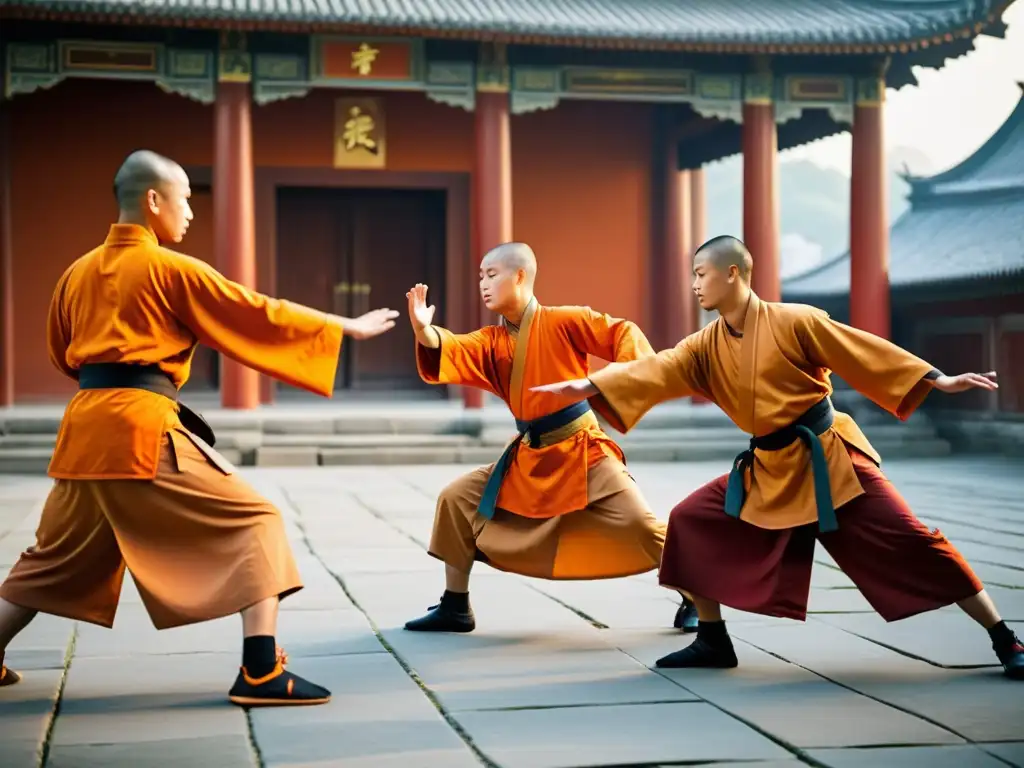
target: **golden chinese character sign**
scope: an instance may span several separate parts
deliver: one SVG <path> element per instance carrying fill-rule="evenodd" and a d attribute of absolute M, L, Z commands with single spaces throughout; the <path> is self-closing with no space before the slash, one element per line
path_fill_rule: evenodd
<path fill-rule="evenodd" d="M 327 39 L 322 42 L 320 49 L 322 76 L 334 80 L 410 80 L 413 76 L 413 49 L 409 42 L 337 39 Z"/>
<path fill-rule="evenodd" d="M 386 144 L 384 111 L 381 100 L 376 98 L 340 98 L 336 100 L 334 147 L 334 166 L 338 168 L 385 168 Z"/>

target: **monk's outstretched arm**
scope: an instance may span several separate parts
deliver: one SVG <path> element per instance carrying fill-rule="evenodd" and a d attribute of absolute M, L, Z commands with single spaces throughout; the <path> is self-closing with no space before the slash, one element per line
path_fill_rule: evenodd
<path fill-rule="evenodd" d="M 943 375 L 930 364 L 885 339 L 833 320 L 822 310 L 811 310 L 797 321 L 796 329 L 799 340 L 810 364 L 833 371 L 854 389 L 899 419 L 905 420 L 919 407 L 932 389 L 932 383 Z"/>
<path fill-rule="evenodd" d="M 586 353 L 610 362 L 626 362 L 655 355 L 654 351 L 648 340 L 640 328 L 633 322 L 597 312 L 588 307 L 573 308 L 565 326 L 575 346 Z"/>
<path fill-rule="evenodd" d="M 168 301 L 179 320 L 194 333 L 200 342 L 251 368 L 291 385 L 328 397 L 333 394 L 335 375 L 343 337 L 342 319 L 289 301 L 277 299 L 252 291 L 226 278 L 209 265 L 186 256 L 168 256 L 165 281 L 168 285 Z"/>
<path fill-rule="evenodd" d="M 497 394 L 495 386 L 495 373 L 492 362 L 492 353 L 495 328 L 485 328 L 466 334 L 456 334 L 442 327 L 432 325 L 422 330 L 428 345 L 421 342 L 417 333 L 416 355 L 417 369 L 422 379 L 429 384 L 449 384 L 476 387 Z"/>
<path fill-rule="evenodd" d="M 612 363 L 600 371 L 591 374 L 588 380 L 555 384 L 534 388 L 535 390 L 553 392 L 574 399 L 581 397 L 599 397 L 603 402 L 602 413 L 616 431 L 624 433 L 633 428 L 650 409 L 662 402 L 704 392 L 704 376 L 699 361 L 701 336 L 694 335 L 682 340 L 676 347 L 628 363 Z"/>

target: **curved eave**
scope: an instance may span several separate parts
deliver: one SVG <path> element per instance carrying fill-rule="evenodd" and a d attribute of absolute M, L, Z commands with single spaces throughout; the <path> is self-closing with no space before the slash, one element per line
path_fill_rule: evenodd
<path fill-rule="evenodd" d="M 1024 82 L 1018 82 L 1022 95 L 1015 108 L 999 128 L 990 136 L 988 140 L 971 155 L 956 166 L 933 176 L 906 178 L 911 185 L 910 200 L 912 205 L 934 198 L 991 191 L 984 185 L 974 186 L 970 184 L 991 159 L 1012 141 L 1019 141 L 1024 133 Z M 963 190 L 946 191 L 939 188 L 952 184 L 966 185 Z M 1024 179 L 1024 168 L 1020 174 Z"/>
<path fill-rule="evenodd" d="M 96 12 L 94 3 L 72 3 L 64 2 L 22 3 L 0 0 L 0 18 L 98 24 L 162 26 L 222 30 L 409 36 L 587 48 L 678 51 L 721 54 L 844 55 L 907 55 L 912 65 L 940 66 L 947 48 L 953 57 L 964 54 L 977 35 L 1003 36 L 1005 29 L 1001 14 L 1014 0 L 999 3 L 996 9 L 973 21 L 959 21 L 950 28 L 903 36 L 894 34 L 884 39 L 868 41 L 801 40 L 797 29 L 792 41 L 778 42 L 722 36 L 717 39 L 691 32 L 681 34 L 660 30 L 629 35 L 581 34 L 578 30 L 564 31 L 555 28 L 505 22 L 460 24 L 444 21 L 435 24 L 356 20 L 337 18 L 310 18 L 300 13 L 273 13 L 205 7 L 201 9 L 184 9 L 173 7 L 148 8 L 144 11 L 109 6 Z"/>

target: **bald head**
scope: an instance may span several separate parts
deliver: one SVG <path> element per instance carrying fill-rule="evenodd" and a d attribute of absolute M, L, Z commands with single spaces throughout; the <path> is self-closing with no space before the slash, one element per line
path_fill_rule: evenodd
<path fill-rule="evenodd" d="M 694 254 L 694 264 L 695 268 L 699 263 L 709 263 L 717 270 L 725 274 L 729 273 L 731 267 L 735 266 L 742 281 L 749 284 L 753 266 L 753 260 L 749 251 L 742 241 L 734 237 L 725 235 L 712 238 L 699 247 Z"/>
<path fill-rule="evenodd" d="M 537 264 L 535 255 L 531 247 L 524 243 L 516 242 L 510 242 L 498 246 L 487 253 L 482 260 L 481 268 L 485 270 L 489 266 L 498 265 L 511 272 L 523 270 L 526 277 L 526 284 L 530 289 L 534 284 L 537 271 Z"/>
<path fill-rule="evenodd" d="M 140 150 L 132 153 L 127 157 L 117 172 L 114 179 L 114 193 L 121 211 L 137 211 L 143 204 L 143 198 L 150 189 L 161 191 L 174 184 L 187 183 L 187 177 L 182 167 L 173 161 L 154 152 L 146 150 Z"/>

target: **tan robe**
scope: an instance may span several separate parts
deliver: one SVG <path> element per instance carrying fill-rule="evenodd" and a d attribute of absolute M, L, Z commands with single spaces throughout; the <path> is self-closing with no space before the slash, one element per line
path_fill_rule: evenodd
<path fill-rule="evenodd" d="M 155 626 L 161 629 L 226 616 L 274 595 L 287 596 L 302 587 L 278 510 L 235 475 L 232 466 L 211 447 L 182 427 L 174 401 L 144 390 L 81 390 L 68 403 L 49 470 L 56 481 L 44 507 L 35 545 L 23 554 L 0 589 L 0 598 L 32 609 L 107 626 L 113 624 L 126 563 L 133 576 Z M 131 225 L 114 225 L 104 245 L 76 261 L 59 280 L 50 308 L 48 334 L 51 361 L 72 379 L 82 364 L 97 362 L 158 364 L 179 388 L 187 380 L 194 348 L 201 342 L 264 373 L 319 394 L 331 394 L 342 338 L 341 324 L 323 313 L 249 291 L 202 262 L 160 247 L 150 231 Z"/>
<path fill-rule="evenodd" d="M 634 363 L 610 365 L 589 377 L 613 412 L 611 423 L 622 432 L 632 428 L 656 403 L 697 394 L 714 402 L 746 433 L 762 437 L 791 424 L 832 391 L 830 370 L 842 377 L 852 387 L 901 420 L 909 417 L 931 390 L 931 384 L 923 378 L 933 366 L 881 338 L 834 321 L 824 312 L 810 306 L 764 302 L 752 293 L 741 338 L 735 336 L 721 317 L 673 348 Z M 818 520 L 808 450 L 800 440 L 778 451 L 756 451 L 752 470 L 745 474 L 747 493 L 740 519 L 766 529 L 792 528 Z M 881 459 L 850 416 L 836 412 L 834 425 L 820 437 L 827 459 L 833 503 L 837 509 L 864 492 L 846 446 L 850 445 L 878 463 Z"/>
<path fill-rule="evenodd" d="M 460 478 L 443 490 L 438 500 L 429 553 L 461 571 L 469 571 L 475 558 L 485 560 L 496 568 L 534 577 L 557 579 L 600 579 L 636 574 L 659 566 L 666 526 L 656 520 L 626 470 L 621 450 L 601 429 L 594 414 L 587 414 L 579 423 L 548 436 L 538 448 L 520 442 L 504 480 L 493 520 L 482 517 L 476 510 L 492 467 L 482 467 Z M 554 396 L 530 392 L 530 387 L 562 379 L 587 376 L 589 355 L 620 362 L 654 354 L 638 326 L 583 307 L 546 307 L 533 304 L 526 312 L 518 332 L 501 325 L 462 335 L 438 328 L 442 347 L 432 350 L 417 344 L 417 361 L 422 378 L 429 383 L 449 383 L 480 387 L 501 396 L 517 419 L 532 420 L 558 410 L 566 404 Z"/>

